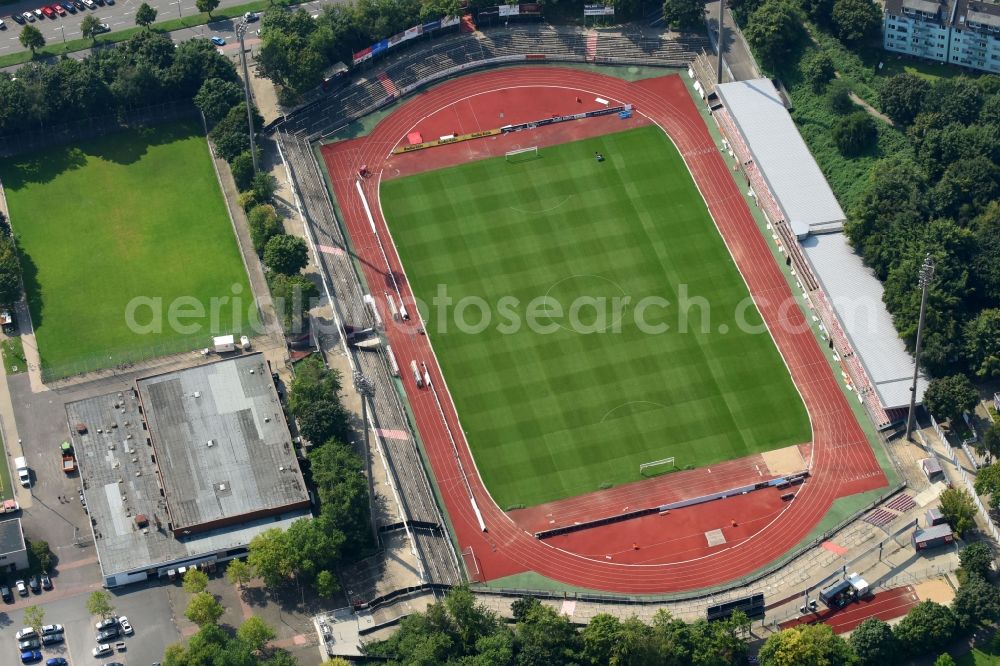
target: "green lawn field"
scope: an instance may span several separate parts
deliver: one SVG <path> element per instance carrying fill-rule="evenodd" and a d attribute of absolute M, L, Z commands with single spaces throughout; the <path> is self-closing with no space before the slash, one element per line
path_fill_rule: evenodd
<path fill-rule="evenodd" d="M 640 463 L 674 456 L 678 467 L 703 465 L 810 440 L 811 432 L 805 408 L 729 254 L 677 150 L 657 127 L 647 127 L 542 149 L 539 158 L 517 164 L 498 158 L 384 182 L 381 203 L 415 293 L 424 303 L 424 317 L 483 480 L 501 507 L 542 503 L 638 479 Z M 449 308 L 433 301 L 443 288 L 453 301 Z M 681 326 L 682 310 L 688 313 L 686 330 Z M 593 158 L 597 150 L 607 158 L 602 163 Z M 758 330 L 743 332 L 740 321 Z"/>
<path fill-rule="evenodd" d="M 252 311 L 252 294 L 204 138 L 197 123 L 174 123 L 151 129 L 136 130 L 6 160 L 0 166 L 0 174 L 21 253 L 22 270 L 45 378 L 52 379 L 125 362 L 208 346 L 211 335 L 248 329 L 248 312 Z M 236 292 L 241 300 L 237 316 L 232 302 L 216 301 L 213 317 L 213 299 L 233 296 Z M 130 320 L 144 327 L 130 326 Z"/>

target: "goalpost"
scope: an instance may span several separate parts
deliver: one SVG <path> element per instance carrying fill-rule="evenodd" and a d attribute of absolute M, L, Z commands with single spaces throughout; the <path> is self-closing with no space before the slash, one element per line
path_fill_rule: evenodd
<path fill-rule="evenodd" d="M 534 146 L 510 151 L 505 153 L 505 158 L 508 163 L 518 163 L 535 159 L 539 157 L 538 146 Z"/>
<path fill-rule="evenodd" d="M 639 472 L 641 476 L 656 475 L 677 469 L 675 463 L 675 457 L 669 457 L 660 460 L 643 463 L 639 465 Z"/>

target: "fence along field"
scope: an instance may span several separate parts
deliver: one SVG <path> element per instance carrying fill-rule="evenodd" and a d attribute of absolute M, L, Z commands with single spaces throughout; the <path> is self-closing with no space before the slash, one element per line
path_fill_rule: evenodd
<path fill-rule="evenodd" d="M 543 295 L 566 305 L 579 296 L 607 297 L 661 295 L 676 304 L 681 285 L 711 302 L 712 331 L 650 335 L 624 319 L 618 333 L 580 334 L 561 327 L 542 335 L 523 326 L 511 334 L 498 332 L 497 321 L 476 334 L 461 332 L 450 315 L 441 321 L 433 308 L 426 322 L 483 480 L 500 507 L 538 504 L 641 478 L 639 465 L 675 456 L 685 466 L 699 466 L 810 440 L 811 432 L 804 406 L 769 335 L 740 332 L 733 313 L 748 293 L 677 151 L 657 127 L 649 127 L 541 149 L 537 159 L 511 165 L 504 156 L 382 183 L 382 206 L 416 296 L 430 304 L 441 284 L 455 302 L 472 295 L 492 304 L 509 295 L 524 303 Z M 759 314 L 752 307 L 749 316 L 759 323 Z"/>

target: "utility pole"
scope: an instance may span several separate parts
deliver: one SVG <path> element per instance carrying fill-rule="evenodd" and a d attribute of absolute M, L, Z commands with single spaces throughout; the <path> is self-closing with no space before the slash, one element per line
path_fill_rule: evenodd
<path fill-rule="evenodd" d="M 362 411 L 362 425 L 364 433 L 364 456 L 368 483 L 370 518 L 373 535 L 373 543 L 378 546 L 378 530 L 375 509 L 375 498 L 371 459 L 373 454 L 370 447 L 369 424 L 367 410 L 368 401 L 374 394 L 374 387 L 371 381 L 359 371 L 355 371 L 353 378 L 355 387 L 361 399 Z"/>
<path fill-rule="evenodd" d="M 255 138 L 255 129 L 253 121 L 253 114 L 249 79 L 245 48 L 244 44 L 245 34 L 249 24 L 243 18 L 237 26 L 237 36 L 239 41 L 241 66 L 243 75 L 244 89 L 247 111 L 250 142 L 250 150 L 254 172 L 255 176 L 259 173 L 259 169 Z"/>
<path fill-rule="evenodd" d="M 929 286 L 933 278 L 935 269 L 933 259 L 928 251 L 920 269 L 918 283 L 922 290 L 915 350 L 915 364 L 912 384 L 910 389 L 911 395 L 905 438 L 912 441 L 912 432 L 915 418 L 916 396 L 920 365 L 920 357 L 927 299 Z"/>
<path fill-rule="evenodd" d="M 717 40 L 718 59 L 717 66 L 717 84 L 723 84 L 723 57 L 724 35 L 724 24 L 725 0 L 719 0 L 719 4 L 720 8 L 719 13 L 719 32 Z"/>

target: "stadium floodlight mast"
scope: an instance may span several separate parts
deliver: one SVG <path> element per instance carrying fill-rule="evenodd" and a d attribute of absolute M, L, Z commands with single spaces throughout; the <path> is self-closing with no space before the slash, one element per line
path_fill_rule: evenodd
<path fill-rule="evenodd" d="M 915 414 L 917 387 L 920 365 L 920 357 L 927 299 L 929 286 L 933 278 L 935 269 L 933 259 L 928 251 L 919 272 L 918 283 L 922 291 L 914 356 L 915 362 L 913 381 L 911 387 L 911 396 L 906 431 L 906 439 L 911 440 Z"/>
<path fill-rule="evenodd" d="M 354 385 L 361 399 L 362 411 L 362 426 L 364 434 L 364 453 L 368 484 L 370 517 L 370 521 L 373 534 L 374 544 L 378 546 L 378 531 L 375 512 L 375 505 L 374 484 L 372 472 L 371 455 L 369 435 L 369 426 L 367 410 L 368 401 L 375 393 L 374 385 L 361 371 L 357 370 L 353 373 Z"/>
<path fill-rule="evenodd" d="M 724 40 L 723 42 L 724 27 L 725 0 L 719 0 L 719 32 L 717 40 L 718 59 L 717 62 L 717 84 L 723 84 L 723 50 Z"/>
<path fill-rule="evenodd" d="M 237 25 L 236 32 L 239 43 L 240 50 L 239 55 L 243 75 L 245 99 L 247 110 L 249 135 L 250 139 L 250 150 L 254 172 L 256 176 L 259 172 L 259 168 L 255 140 L 255 132 L 251 99 L 251 95 L 245 47 L 244 45 L 245 35 L 249 25 L 245 17 Z"/>

